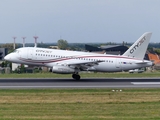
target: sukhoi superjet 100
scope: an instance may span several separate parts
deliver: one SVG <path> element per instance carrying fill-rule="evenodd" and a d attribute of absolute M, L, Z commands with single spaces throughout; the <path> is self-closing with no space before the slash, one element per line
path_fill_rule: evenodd
<path fill-rule="evenodd" d="M 72 51 L 53 49 L 42 48 L 34 47 L 27 47 L 19 48 L 15 50 L 11 53 L 7 55 L 6 55 L 4 59 L 11 62 L 16 63 L 28 65 L 39 66 L 45 66 L 50 68 L 53 73 L 66 74 L 72 74 L 72 78 L 76 80 L 80 80 L 80 75 L 78 74 L 82 71 L 86 71 L 105 72 L 116 72 L 125 71 L 133 69 L 138 69 L 140 68 L 152 66 L 154 64 L 150 61 L 146 60 L 144 60 L 144 56 L 146 52 L 152 33 L 148 32 L 146 32 L 122 55 L 118 55 L 102 54 L 86 52 Z"/>

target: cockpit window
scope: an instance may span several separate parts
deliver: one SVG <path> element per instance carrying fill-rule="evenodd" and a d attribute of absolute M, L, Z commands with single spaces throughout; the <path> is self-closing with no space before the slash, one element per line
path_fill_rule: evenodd
<path fill-rule="evenodd" d="M 18 50 L 14 50 L 13 53 L 14 53 Z"/>
<path fill-rule="evenodd" d="M 14 50 L 13 53 L 19 53 L 19 50 Z"/>

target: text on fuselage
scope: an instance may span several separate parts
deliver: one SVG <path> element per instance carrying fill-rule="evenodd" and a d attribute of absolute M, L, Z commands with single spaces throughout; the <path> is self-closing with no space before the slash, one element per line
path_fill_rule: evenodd
<path fill-rule="evenodd" d="M 52 53 L 52 51 L 44 50 L 36 50 L 36 52 L 48 53 Z"/>

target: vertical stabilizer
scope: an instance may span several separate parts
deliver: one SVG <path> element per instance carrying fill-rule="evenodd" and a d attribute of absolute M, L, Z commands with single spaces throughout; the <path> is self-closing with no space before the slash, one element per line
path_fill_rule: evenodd
<path fill-rule="evenodd" d="M 148 46 L 152 33 L 151 32 L 147 32 L 145 33 L 131 46 L 122 56 L 132 57 L 135 58 L 143 60 Z"/>

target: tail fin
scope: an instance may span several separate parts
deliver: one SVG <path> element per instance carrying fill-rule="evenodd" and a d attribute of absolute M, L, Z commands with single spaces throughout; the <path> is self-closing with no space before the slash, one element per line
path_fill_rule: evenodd
<path fill-rule="evenodd" d="M 121 56 L 124 56 L 136 58 L 143 60 L 148 46 L 152 33 L 148 32 L 144 33 L 131 47 Z"/>

